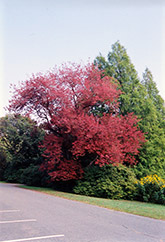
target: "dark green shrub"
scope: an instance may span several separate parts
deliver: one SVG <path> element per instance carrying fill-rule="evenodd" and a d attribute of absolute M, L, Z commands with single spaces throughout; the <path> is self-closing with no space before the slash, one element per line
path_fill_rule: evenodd
<path fill-rule="evenodd" d="M 47 181 L 46 181 L 48 177 L 49 176 L 44 173 L 44 172 L 39 170 L 39 165 L 35 165 L 31 164 L 30 166 L 24 169 L 21 169 L 22 172 L 20 178 L 20 183 L 25 184 L 31 186 L 42 186 L 46 185 Z"/>
<path fill-rule="evenodd" d="M 26 168 L 19 168 L 13 163 L 8 163 L 4 173 L 4 180 L 8 182 L 15 183 L 20 183 L 25 184 L 31 186 L 48 186 L 48 180 L 50 180 L 49 174 L 48 176 L 46 173 L 46 172 L 40 170 L 39 167 L 41 166 L 31 164 Z"/>
<path fill-rule="evenodd" d="M 85 170 L 84 178 L 82 180 L 78 181 L 76 186 L 74 187 L 74 191 L 75 193 L 89 196 L 93 196 L 114 199 L 128 199 L 132 200 L 134 197 L 136 187 L 135 183 L 136 179 L 134 174 L 132 170 L 122 165 L 115 166 L 111 165 L 107 165 L 103 167 L 94 166 L 89 168 Z"/>
<path fill-rule="evenodd" d="M 13 163 L 9 162 L 8 162 L 6 166 L 6 168 L 4 172 L 4 176 L 3 176 L 5 181 L 13 183 L 18 183 L 20 182 L 21 170 L 22 169 L 18 169 L 14 162 Z"/>
<path fill-rule="evenodd" d="M 136 199 L 141 201 L 155 203 L 161 204 L 165 204 L 165 180 L 163 179 L 162 179 L 156 175 L 149 175 L 139 180 L 136 184 L 137 189 L 136 194 Z"/>

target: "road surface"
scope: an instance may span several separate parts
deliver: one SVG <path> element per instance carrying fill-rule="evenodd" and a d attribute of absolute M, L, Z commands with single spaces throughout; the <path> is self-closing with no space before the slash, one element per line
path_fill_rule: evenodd
<path fill-rule="evenodd" d="M 20 188 L 10 184 L 4 184 L 0 183 L 0 242 L 21 242 L 26 241 L 35 242 L 165 242 L 165 221 L 164 221 L 137 216 L 110 210 L 103 208 L 78 202 L 60 198 L 45 194 Z"/>

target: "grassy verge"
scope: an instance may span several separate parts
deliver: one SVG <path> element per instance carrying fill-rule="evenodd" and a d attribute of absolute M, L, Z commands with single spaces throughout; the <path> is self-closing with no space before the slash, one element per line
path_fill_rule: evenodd
<path fill-rule="evenodd" d="M 52 189 L 48 188 L 32 187 L 28 186 L 20 185 L 21 188 L 29 189 L 55 196 L 76 201 L 84 202 L 85 203 L 94 205 L 110 209 L 129 213 L 137 215 L 144 216 L 152 218 L 165 220 L 165 206 L 156 204 L 146 203 L 134 201 L 116 200 L 107 199 L 91 197 L 79 195 L 74 194 L 70 193 L 56 191 Z"/>

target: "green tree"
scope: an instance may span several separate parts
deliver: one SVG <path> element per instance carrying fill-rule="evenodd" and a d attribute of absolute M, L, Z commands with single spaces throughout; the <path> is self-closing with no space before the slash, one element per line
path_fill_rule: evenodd
<path fill-rule="evenodd" d="M 152 75 L 147 68 L 144 74 L 141 82 L 136 70 L 129 57 L 125 48 L 118 42 L 112 45 L 112 51 L 108 53 L 107 61 L 101 54 L 95 60 L 95 64 L 98 65 L 105 75 L 111 76 L 119 81 L 122 94 L 120 97 L 120 113 L 125 115 L 126 114 L 132 112 L 141 120 L 139 124 L 140 129 L 144 132 L 146 137 L 147 141 L 142 148 L 140 152 L 139 156 L 136 157 L 139 162 L 135 169 L 135 171 L 138 177 L 144 176 L 150 173 L 156 173 L 160 175 L 160 176 L 164 176 L 165 163 L 164 152 L 165 148 L 164 123 L 164 104 L 163 100 L 160 95 L 153 80 Z"/>
<path fill-rule="evenodd" d="M 144 74 L 143 72 L 143 76 L 142 83 L 145 88 L 146 88 L 147 92 L 147 97 L 149 97 L 152 101 L 152 102 L 156 108 L 156 109 L 158 112 L 157 113 L 159 120 L 161 123 L 162 124 L 164 123 L 165 111 L 164 101 L 162 97 L 159 94 L 159 92 L 157 88 L 156 84 L 153 79 L 153 76 L 151 72 L 148 68 L 146 68 Z"/>
<path fill-rule="evenodd" d="M 37 124 L 28 117 L 24 117 L 20 115 L 7 115 L 0 119 L 0 141 L 1 139 L 0 146 L 1 150 L 3 150 L 3 155 L 5 151 L 6 162 L 7 160 L 7 166 L 5 170 L 5 179 L 13 181 L 19 181 L 20 178 L 23 171 L 20 169 L 26 169 L 32 164 L 39 167 L 39 166 L 43 160 L 42 154 L 42 150 L 39 148 L 39 144 L 42 140 L 44 136 L 44 132 L 40 128 L 35 125 Z"/>
<path fill-rule="evenodd" d="M 108 57 L 107 60 L 101 55 L 97 57 L 96 56 L 95 62 L 99 67 L 99 68 L 103 70 L 105 74 L 110 76 L 117 80 L 120 84 L 120 88 L 122 92 L 122 94 L 120 97 L 120 112 L 125 115 L 126 114 L 132 112 L 140 114 L 140 112 L 144 104 L 143 102 L 143 98 L 145 95 L 145 89 L 142 84 L 141 84 L 136 70 L 129 57 L 125 48 L 118 42 L 116 42 L 112 47 L 112 51 L 108 53 Z"/>
<path fill-rule="evenodd" d="M 144 112 L 142 118 L 141 124 L 141 128 L 146 134 L 147 143 L 145 143 L 142 149 L 139 157 L 141 162 L 137 165 L 138 170 L 143 171 L 144 175 L 149 174 L 149 172 L 156 173 L 165 178 L 165 121 L 165 116 L 164 101 L 160 95 L 153 78 L 152 74 L 147 67 L 144 73 L 142 81 L 141 80 L 142 85 L 146 88 L 146 94 L 144 98 Z"/>

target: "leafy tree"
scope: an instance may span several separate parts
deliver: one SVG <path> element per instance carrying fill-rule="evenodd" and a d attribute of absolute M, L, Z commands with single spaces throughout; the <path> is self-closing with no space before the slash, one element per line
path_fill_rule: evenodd
<path fill-rule="evenodd" d="M 5 172 L 7 180 L 9 176 L 14 177 L 14 181 L 18 181 L 18 176 L 21 174 L 16 175 L 16 173 L 19 173 L 19 169 L 24 169 L 28 167 L 31 163 L 34 165 L 39 165 L 43 159 L 41 155 L 43 151 L 39 148 L 39 144 L 42 140 L 44 136 L 44 132 L 36 126 L 36 123 L 29 118 L 18 115 L 7 115 L 0 119 L 0 138 L 1 140 L 0 147 L 4 152 L 6 157 L 7 165 Z"/>
<path fill-rule="evenodd" d="M 119 107 L 118 98 L 121 93 L 117 86 L 116 82 L 109 77 L 102 75 L 103 73 L 92 65 L 89 64 L 83 67 L 79 65 L 74 64 L 70 66 L 64 65 L 61 69 L 57 69 L 44 75 L 40 74 L 31 78 L 24 83 L 18 88 L 16 88 L 9 110 L 15 112 L 32 114 L 35 115 L 46 132 L 42 147 L 45 149 L 44 155 L 46 159 L 42 165 L 42 169 L 46 169 L 50 174 L 52 181 L 59 180 L 67 181 L 68 180 L 78 179 L 82 177 L 84 168 L 93 164 L 101 166 L 112 163 L 127 163 L 132 164 L 136 163 L 135 156 L 144 141 L 144 137 L 142 133 L 138 128 L 138 121 L 136 117 L 131 114 L 123 116 L 119 114 Z"/>
<path fill-rule="evenodd" d="M 12 161 L 15 160 L 19 163 L 19 162 L 25 165 L 25 167 L 30 163 L 32 162 L 36 164 L 41 157 L 41 153 L 40 149 L 38 145 L 42 140 L 44 136 L 44 132 L 36 126 L 36 123 L 29 118 L 18 115 L 8 115 L 3 118 L 0 119 L 0 132 L 1 142 L 3 146 L 11 156 Z"/>
<path fill-rule="evenodd" d="M 95 63 L 99 68 L 103 71 L 104 75 L 108 75 L 111 76 L 119 81 L 120 85 L 119 87 L 122 92 L 122 94 L 119 99 L 120 104 L 119 108 L 121 114 L 125 115 L 130 112 L 132 112 L 140 119 L 139 126 L 142 131 L 145 132 L 145 136 L 147 141 L 142 148 L 140 153 L 137 158 L 139 161 L 136 171 L 138 176 L 144 176 L 151 172 L 156 173 L 163 176 L 165 167 L 164 150 L 165 150 L 164 121 L 164 104 L 163 100 L 158 93 L 156 85 L 153 81 L 151 72 L 147 68 L 144 74 L 142 82 L 139 79 L 135 68 L 130 59 L 125 48 L 117 41 L 112 47 L 112 51 L 108 53 L 108 57 L 107 60 L 101 55 L 96 58 Z"/>

